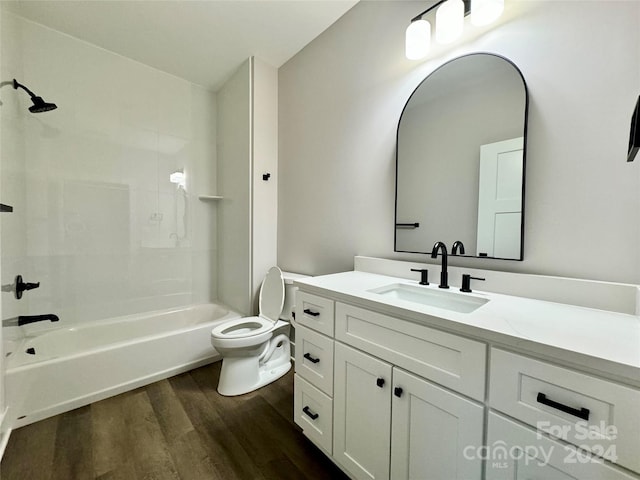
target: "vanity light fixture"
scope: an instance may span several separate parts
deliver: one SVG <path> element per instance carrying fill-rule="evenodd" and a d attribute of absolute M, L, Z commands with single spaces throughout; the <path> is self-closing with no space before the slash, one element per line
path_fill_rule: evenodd
<path fill-rule="evenodd" d="M 439 6 L 436 12 L 436 29 L 435 33 L 437 42 L 441 44 L 446 44 L 451 43 L 461 36 L 464 28 L 465 5 L 463 0 L 448 0 Z"/>
<path fill-rule="evenodd" d="M 435 36 L 437 43 L 446 44 L 453 42 L 462 35 L 464 27 L 464 17 L 470 15 L 472 24 L 478 26 L 487 25 L 497 19 L 502 13 L 504 9 L 504 0 L 440 0 L 412 19 L 406 30 L 405 45 L 405 53 L 407 58 L 413 60 L 424 58 L 428 53 L 431 42 L 431 23 L 423 17 L 435 9 Z"/>

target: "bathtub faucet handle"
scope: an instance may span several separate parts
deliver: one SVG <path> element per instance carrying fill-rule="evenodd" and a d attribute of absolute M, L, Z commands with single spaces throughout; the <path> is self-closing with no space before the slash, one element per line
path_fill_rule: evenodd
<path fill-rule="evenodd" d="M 23 277 L 21 275 L 17 275 L 15 281 L 15 297 L 20 300 L 24 291 L 31 290 L 39 287 L 41 282 L 33 283 L 23 281 Z"/>

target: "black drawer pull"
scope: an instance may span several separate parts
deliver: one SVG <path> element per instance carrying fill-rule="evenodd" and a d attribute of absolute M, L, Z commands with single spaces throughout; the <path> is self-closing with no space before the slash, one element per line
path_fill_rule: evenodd
<path fill-rule="evenodd" d="M 403 393 L 403 389 L 400 387 L 395 387 L 394 390 L 394 395 L 399 398 L 401 397 Z"/>
<path fill-rule="evenodd" d="M 385 382 L 384 378 L 377 378 L 376 383 L 378 387 L 382 388 L 384 386 Z"/>
<path fill-rule="evenodd" d="M 538 402 L 561 411 L 572 415 L 587 421 L 589 420 L 590 410 L 586 408 L 576 409 L 555 401 L 548 399 L 545 394 L 539 392 L 537 395 L 537 402 Z"/>
<path fill-rule="evenodd" d="M 316 317 L 320 315 L 320 314 L 321 313 L 312 311 L 309 309 L 304 309 L 303 312 L 308 315 Z"/>
<path fill-rule="evenodd" d="M 307 353 L 306 353 L 302 356 L 306 359 L 310 361 L 315 364 L 319 363 L 321 359 L 312 357 L 311 354 Z"/>
<path fill-rule="evenodd" d="M 313 420 L 316 420 L 319 416 L 319 414 L 315 413 L 312 412 L 308 406 L 306 406 L 303 408 L 303 412 Z"/>

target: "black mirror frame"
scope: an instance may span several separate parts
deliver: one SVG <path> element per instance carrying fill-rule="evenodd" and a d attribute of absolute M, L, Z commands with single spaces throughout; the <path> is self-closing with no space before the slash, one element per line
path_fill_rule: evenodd
<path fill-rule="evenodd" d="M 439 66 L 423 79 L 415 88 L 407 100 L 400 115 L 396 132 L 395 184 L 394 227 L 394 252 L 405 253 L 415 253 L 426 254 L 431 252 L 398 250 L 397 245 L 397 231 L 398 227 L 406 224 L 398 224 L 397 210 L 398 204 L 398 154 L 399 132 L 400 125 L 407 106 L 416 92 L 429 77 L 447 65 L 462 58 L 480 55 L 490 55 L 501 59 L 509 63 L 515 70 L 521 78 L 524 90 L 525 98 L 523 130 L 523 167 L 522 190 L 521 237 L 519 258 L 507 258 L 471 255 L 457 255 L 462 257 L 518 261 L 524 261 L 524 245 L 525 239 L 524 235 L 525 217 L 525 200 L 527 141 L 528 123 L 529 97 L 529 93 L 526 81 L 521 71 L 515 63 L 509 59 L 501 55 L 489 52 L 475 52 L 451 59 Z M 414 224 L 416 228 L 420 224 Z"/>

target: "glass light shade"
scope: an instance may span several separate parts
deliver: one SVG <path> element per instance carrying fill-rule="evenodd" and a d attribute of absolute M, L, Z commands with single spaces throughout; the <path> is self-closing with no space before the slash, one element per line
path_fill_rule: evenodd
<path fill-rule="evenodd" d="M 436 42 L 443 44 L 450 43 L 460 37 L 463 31 L 464 23 L 464 4 L 462 0 L 448 0 L 436 10 Z"/>
<path fill-rule="evenodd" d="M 478 26 L 483 26 L 491 23 L 500 17 L 504 9 L 504 0 L 471 0 L 471 24 Z"/>
<path fill-rule="evenodd" d="M 412 22 L 406 29 L 405 48 L 406 57 L 411 60 L 417 60 L 425 57 L 429 51 L 431 39 L 431 26 L 428 21 L 421 19 Z"/>

